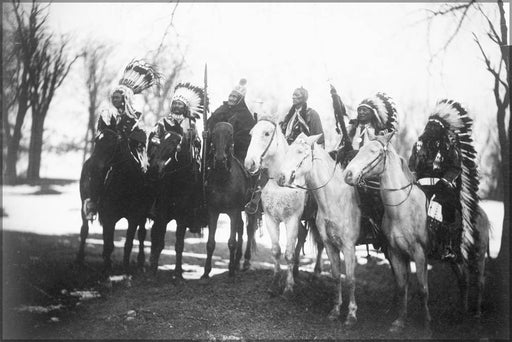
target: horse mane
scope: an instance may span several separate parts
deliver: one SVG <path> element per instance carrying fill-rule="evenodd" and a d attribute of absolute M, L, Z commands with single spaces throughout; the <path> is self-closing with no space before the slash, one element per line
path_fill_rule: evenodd
<path fill-rule="evenodd" d="M 400 160 L 401 164 L 401 168 L 403 172 L 407 178 L 410 182 L 414 182 L 416 181 L 416 177 L 414 175 L 411 171 L 406 160 L 401 156 L 397 154 Z"/>
<path fill-rule="evenodd" d="M 441 122 L 446 130 L 456 136 L 455 143 L 456 147 L 460 150 L 462 158 L 461 188 L 460 197 L 462 212 L 462 224 L 463 228 L 462 241 L 462 252 L 466 258 L 470 246 L 474 244 L 474 238 L 476 219 L 478 215 L 478 205 L 479 197 L 477 193 L 479 187 L 478 172 L 476 166 L 476 152 L 473 145 L 472 132 L 472 127 L 473 121 L 469 116 L 467 110 L 459 103 L 448 99 L 444 99 L 438 102 L 433 112 L 429 117 L 429 121 L 433 120 L 437 120 Z"/>

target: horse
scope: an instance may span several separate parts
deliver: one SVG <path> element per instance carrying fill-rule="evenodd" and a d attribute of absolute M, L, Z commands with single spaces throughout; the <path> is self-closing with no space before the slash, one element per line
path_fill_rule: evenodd
<path fill-rule="evenodd" d="M 309 137 L 301 133 L 291 145 L 281 166 L 281 173 L 278 180 L 278 185 L 293 188 L 306 189 L 311 191 L 318 205 L 316 224 L 330 260 L 332 276 L 337 282 L 338 294 L 334 306 L 328 316 L 330 320 L 339 319 L 342 300 L 341 267 L 340 250 L 343 254 L 346 270 L 347 285 L 349 290 L 349 298 L 348 313 L 343 325 L 352 327 L 357 321 L 357 306 L 355 298 L 355 273 L 356 259 L 355 248 L 360 236 L 360 229 L 361 211 L 358 205 L 357 194 L 354 188 L 346 184 L 343 177 L 343 171 L 337 162 L 322 147 L 314 147 L 321 134 Z"/>
<path fill-rule="evenodd" d="M 106 127 L 95 139 L 95 148 L 90 158 L 86 160 L 82 168 L 80 180 L 80 192 L 82 207 L 81 215 L 82 221 L 79 250 L 77 257 L 77 263 L 83 263 L 85 245 L 89 230 L 88 220 L 85 215 L 86 199 L 90 197 L 93 190 L 100 194 L 98 206 L 98 217 L 103 229 L 103 251 L 104 269 L 107 273 L 111 271 L 112 265 L 111 257 L 114 247 L 113 241 L 115 225 L 120 218 L 126 218 L 128 222 L 128 227 L 124 249 L 123 263 L 125 271 L 129 273 L 130 256 L 133 246 L 133 240 L 138 226 L 139 251 L 137 261 L 138 268 L 143 269 L 145 260 L 144 243 L 146 232 L 145 225 L 148 202 L 148 193 L 145 185 L 143 172 L 128 147 L 128 141 L 117 132 Z"/>
<path fill-rule="evenodd" d="M 429 244 L 429 234 L 427 226 L 427 213 L 428 201 L 426 195 L 416 182 L 404 159 L 400 157 L 390 143 L 393 132 L 377 137 L 362 147 L 358 153 L 347 166 L 345 170 L 345 181 L 351 185 L 364 185 L 364 180 L 373 177 L 380 177 L 380 194 L 385 207 L 382 225 L 382 229 L 388 242 L 388 256 L 397 285 L 400 303 L 398 317 L 391 325 L 390 331 L 399 332 L 403 330 L 407 314 L 408 275 L 410 271 L 410 261 L 415 261 L 417 277 L 420 285 L 420 298 L 423 311 L 425 328 L 430 331 L 431 318 L 428 303 L 429 290 L 427 276 L 427 260 Z M 474 248 L 485 257 L 485 252 L 487 248 L 489 221 L 484 211 L 479 207 L 477 225 L 481 243 Z M 461 271 L 468 265 L 457 264 L 453 267 L 458 277 L 462 297 L 465 301 L 464 305 L 467 309 L 467 283 L 464 278 L 465 271 Z"/>
<path fill-rule="evenodd" d="M 230 234 L 228 245 L 230 251 L 229 276 L 234 276 L 236 270 L 240 270 L 240 261 L 242 256 L 243 240 L 243 223 L 241 212 L 249 199 L 250 177 L 242 164 L 233 154 L 234 143 L 233 138 L 233 126 L 225 122 L 219 122 L 213 128 L 210 151 L 213 161 L 212 169 L 207 173 L 206 195 L 208 206 L 208 228 L 209 232 L 207 246 L 207 257 L 204 268 L 202 279 L 207 279 L 211 270 L 212 257 L 215 247 L 215 236 L 219 214 L 224 212 L 230 216 Z M 257 224 L 257 219 L 255 215 L 247 215 L 247 230 L 248 240 L 245 252 L 243 270 L 250 269 L 251 249 L 257 246 L 254 237 Z"/>
<path fill-rule="evenodd" d="M 304 213 L 307 199 L 305 190 L 279 187 L 276 180 L 279 175 L 281 164 L 285 157 L 289 146 L 282 132 L 275 122 L 261 118 L 251 130 L 251 140 L 244 163 L 246 169 L 253 175 L 258 173 L 263 169 L 267 169 L 270 178 L 262 190 L 261 199 L 265 216 L 265 223 L 272 242 L 272 253 L 274 261 L 274 270 L 273 279 L 269 288 L 269 294 L 274 295 L 278 294 L 281 250 L 279 242 L 279 223 L 284 222 L 286 229 L 287 237 L 285 257 L 287 264 L 287 274 L 286 283 L 283 293 L 284 297 L 289 297 L 293 292 L 294 278 L 298 273 L 299 253 L 305 242 L 307 231 L 300 221 Z M 314 274 L 321 274 L 321 269 L 323 246 L 317 230 L 314 226 L 313 214 L 310 214 L 307 221 L 317 246 L 316 264 L 314 270 Z"/>
<path fill-rule="evenodd" d="M 198 172 L 194 172 L 195 162 L 191 151 L 193 147 L 191 143 L 192 135 L 185 131 L 179 126 L 171 126 L 160 141 L 151 133 L 148 146 L 148 157 L 149 161 L 148 176 L 154 203 L 153 224 L 151 231 L 151 239 L 150 270 L 156 275 L 160 256 L 165 244 L 165 236 L 167 224 L 174 219 L 177 225 L 175 246 L 176 256 L 176 263 L 174 275 L 177 280 L 183 280 L 182 258 L 184 247 L 184 239 L 187 227 L 192 230 L 196 223 L 193 210 L 197 205 L 197 197 L 201 191 L 201 184 Z"/>

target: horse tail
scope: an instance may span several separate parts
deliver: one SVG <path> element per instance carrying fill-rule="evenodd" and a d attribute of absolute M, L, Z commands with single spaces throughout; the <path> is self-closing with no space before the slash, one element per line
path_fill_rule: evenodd
<path fill-rule="evenodd" d="M 248 241 L 247 243 L 250 248 L 252 254 L 257 254 L 258 250 L 257 243 L 255 237 L 258 224 L 258 218 L 254 215 L 247 215 L 247 231 Z"/>

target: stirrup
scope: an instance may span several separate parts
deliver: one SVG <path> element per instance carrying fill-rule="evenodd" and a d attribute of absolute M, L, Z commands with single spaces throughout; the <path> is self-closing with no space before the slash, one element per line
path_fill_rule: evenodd
<path fill-rule="evenodd" d="M 258 210 L 258 201 L 256 201 L 252 200 L 246 204 L 244 209 L 247 214 L 252 215 L 256 214 Z"/>

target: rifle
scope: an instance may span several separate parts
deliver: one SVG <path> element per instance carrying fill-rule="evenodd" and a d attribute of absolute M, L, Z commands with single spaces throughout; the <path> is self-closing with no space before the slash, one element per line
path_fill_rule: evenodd
<path fill-rule="evenodd" d="M 203 105 L 203 133 L 202 156 L 202 165 L 201 169 L 202 173 L 202 184 L 203 200 L 203 204 L 206 205 L 206 170 L 207 164 L 206 166 L 207 160 L 207 144 L 209 140 L 208 138 L 207 117 L 208 108 L 207 85 L 207 64 L 205 64 L 204 74 Z"/>
<path fill-rule="evenodd" d="M 341 140 L 338 146 L 338 149 L 348 149 L 348 150 L 352 149 L 350 140 L 345 123 L 344 118 L 347 115 L 345 107 L 342 102 L 341 99 L 333 85 L 331 84 L 331 90 L 330 90 L 333 101 L 333 105 L 334 113 L 336 124 L 336 130 L 338 134 L 342 134 Z"/>

